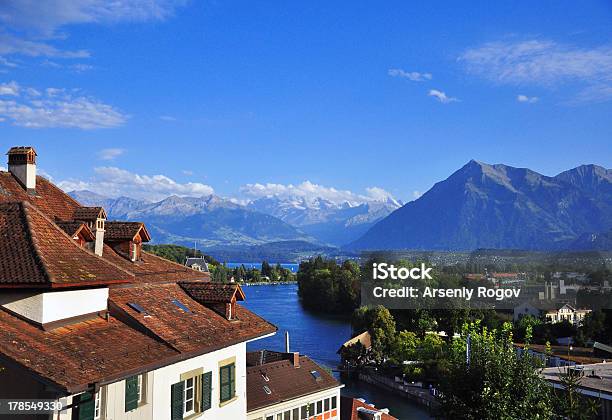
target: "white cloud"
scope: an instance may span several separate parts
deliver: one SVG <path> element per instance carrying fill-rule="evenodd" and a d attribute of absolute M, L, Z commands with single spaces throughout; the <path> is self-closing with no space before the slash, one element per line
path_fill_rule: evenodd
<path fill-rule="evenodd" d="M 85 50 L 67 51 L 69 50 L 61 50 L 53 46 L 46 42 L 38 40 L 30 40 L 24 39 L 5 33 L 0 33 L 0 54 L 5 55 L 18 54 L 33 57 L 43 57 L 70 58 L 85 58 L 90 56 L 89 52 Z"/>
<path fill-rule="evenodd" d="M 3 166 L 0 166 L 0 171 L 2 171 L 6 172 L 7 170 L 7 168 Z"/>
<path fill-rule="evenodd" d="M 15 125 L 30 128 L 52 128 L 56 127 L 69 128 L 92 129 L 117 127 L 125 123 L 128 117 L 110 105 L 105 104 L 94 98 L 81 95 L 76 90 L 69 91 L 56 88 L 46 88 L 42 94 L 39 90 L 27 87 L 20 87 L 15 81 L 2 85 L 6 95 L 15 96 L 9 99 L 0 99 L 0 116 Z M 18 93 L 22 90 L 26 93 L 22 96 Z"/>
<path fill-rule="evenodd" d="M 240 192 L 252 199 L 275 196 L 284 199 L 289 199 L 300 198 L 309 201 L 319 198 L 325 199 L 337 204 L 347 202 L 355 204 L 373 201 L 382 201 L 393 198 L 392 194 L 379 187 L 374 187 L 366 188 L 366 194 L 358 194 L 348 190 L 341 190 L 331 187 L 315 184 L 307 180 L 299 184 L 279 184 L 271 183 L 263 184 L 257 183 L 244 185 L 240 188 Z"/>
<path fill-rule="evenodd" d="M 435 98 L 442 103 L 446 103 L 444 104 L 460 101 L 456 98 L 447 96 L 445 92 L 436 89 L 432 89 L 428 91 L 428 96 L 431 96 Z"/>
<path fill-rule="evenodd" d="M 18 67 L 17 63 L 11 61 L 1 56 L 0 57 L 0 65 L 13 68 Z"/>
<path fill-rule="evenodd" d="M 60 28 L 67 25 L 94 23 L 140 22 L 154 20 L 164 20 L 173 14 L 176 7 L 185 3 L 184 0 L 177 1 L 167 0 L 124 0 L 120 1 L 94 0 L 75 1 L 71 0 L 49 0 L 45 1 L 33 0 L 5 0 L 0 3 L 0 20 L 18 30 L 33 32 L 39 36 L 55 37 Z"/>
<path fill-rule="evenodd" d="M 172 15 L 177 7 L 185 4 L 187 0 L 122 0 L 118 1 L 98 0 L 83 0 L 79 1 L 69 0 L 3 0 L 0 4 L 0 22 L 4 28 L 0 30 L 0 55 L 18 54 L 37 57 L 76 58 L 90 56 L 89 52 L 85 50 L 68 51 L 55 47 L 52 43 L 68 38 L 67 34 L 61 31 L 65 26 L 79 24 L 109 24 L 127 22 L 163 21 Z"/>
<path fill-rule="evenodd" d="M 497 83 L 520 85 L 539 85 L 551 88 L 561 84 L 577 83 L 579 90 L 578 97 L 588 101 L 612 99 L 612 44 L 596 47 L 580 47 L 558 43 L 548 40 L 533 39 L 524 41 L 503 41 L 487 43 L 478 47 L 469 49 L 459 57 L 460 62 L 464 63 L 468 72 L 491 80 Z"/>
<path fill-rule="evenodd" d="M 181 173 L 187 176 L 193 176 L 194 172 L 190 170 L 182 170 Z"/>
<path fill-rule="evenodd" d="M 522 94 L 518 94 L 516 99 L 517 99 L 518 102 L 525 103 L 535 103 L 540 99 L 537 97 L 530 97 L 526 95 Z"/>
<path fill-rule="evenodd" d="M 122 155 L 125 153 L 125 149 L 117 148 L 106 148 L 108 149 L 103 149 L 101 150 L 97 153 L 98 159 L 103 160 L 113 160 Z"/>
<path fill-rule="evenodd" d="M 136 174 L 121 168 L 113 167 L 94 167 L 95 176 L 90 181 L 75 180 L 67 180 L 57 183 L 64 191 L 81 190 L 89 190 L 110 197 L 126 196 L 144 199 L 159 200 L 171 195 L 188 196 L 203 196 L 212 194 L 215 190 L 208 185 L 193 182 L 179 183 L 164 175 L 146 175 Z"/>
<path fill-rule="evenodd" d="M 388 69 L 388 75 L 394 77 L 398 77 L 405 78 L 417 82 L 421 82 L 432 79 L 432 75 L 429 73 L 422 73 L 414 71 L 410 72 L 406 71 L 402 69 L 394 69 Z"/>
<path fill-rule="evenodd" d="M 0 96 L 4 95 L 13 96 L 18 96 L 19 94 L 19 85 L 14 81 L 10 81 L 12 82 L 5 83 L 1 83 L 0 86 Z"/>
<path fill-rule="evenodd" d="M 171 116 L 165 115 L 163 115 L 158 118 L 161 119 L 161 120 L 171 122 L 176 121 L 176 118 Z"/>
<path fill-rule="evenodd" d="M 414 190 L 412 194 L 413 198 L 413 199 L 417 200 L 416 199 L 420 198 L 423 194 L 421 191 L 415 190 Z"/>

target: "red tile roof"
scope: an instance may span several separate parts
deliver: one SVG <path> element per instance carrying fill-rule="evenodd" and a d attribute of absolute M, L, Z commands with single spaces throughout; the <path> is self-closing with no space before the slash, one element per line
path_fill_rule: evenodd
<path fill-rule="evenodd" d="M 126 222 L 113 221 L 105 223 L 105 235 L 104 240 L 109 242 L 118 241 L 132 241 L 139 233 L 143 241 L 148 242 L 151 238 L 144 224 L 140 222 Z"/>
<path fill-rule="evenodd" d="M 132 274 L 110 263 L 81 247 L 52 221 L 45 216 L 35 207 L 28 202 L 0 203 L 0 239 L 4 244 L 0 249 L 0 287 L 57 287 L 120 283 L 134 280 Z"/>
<path fill-rule="evenodd" d="M 111 289 L 110 293 L 111 309 L 114 314 L 124 313 L 137 321 L 139 325 L 160 339 L 168 343 L 182 353 L 196 351 L 204 353 L 275 332 L 277 327 L 237 304 L 235 320 L 228 320 L 211 309 L 195 301 L 177 284 L 158 284 L 135 287 Z M 129 303 L 134 303 L 145 309 L 146 314 L 139 313 Z M 189 309 L 188 314 L 171 301 L 176 300 Z"/>
<path fill-rule="evenodd" d="M 113 382 L 127 376 L 132 372 L 145 370 L 165 358 L 176 357 L 178 352 L 165 344 L 127 326 L 115 318 L 111 316 L 108 321 L 100 317 L 50 331 L 45 331 L 0 309 L 0 356 L 3 360 L 2 365 L 8 359 L 12 365 L 18 365 L 67 393 L 75 393 L 86 389 L 89 384 L 96 382 Z"/>
<path fill-rule="evenodd" d="M 341 396 L 340 411 L 340 420 L 361 420 L 359 413 L 358 408 L 361 407 L 372 410 L 377 410 L 374 406 L 363 402 L 357 399 L 345 396 Z M 391 414 L 382 413 L 381 418 L 383 420 L 398 420 L 397 418 L 390 415 Z"/>
<path fill-rule="evenodd" d="M 203 304 L 210 303 L 231 303 L 235 299 L 242 302 L 245 298 L 243 290 L 237 283 L 220 283 L 187 281 L 183 281 L 178 283 L 191 298 Z"/>
<path fill-rule="evenodd" d="M 210 274 L 206 272 L 201 272 L 152 254 L 143 251 L 141 254 L 141 261 L 135 263 L 118 254 L 112 247 L 104 244 L 103 255 L 104 259 L 111 262 L 135 275 L 134 284 L 153 283 L 175 283 L 179 281 L 190 280 L 202 280 L 206 281 L 210 279 Z"/>
<path fill-rule="evenodd" d="M 76 221 L 55 221 L 55 224 L 59 227 L 71 237 L 74 237 L 80 233 L 89 241 L 95 241 L 95 236 L 84 222 Z"/>
<path fill-rule="evenodd" d="M 72 220 L 75 209 L 81 207 L 79 203 L 66 194 L 60 189 L 43 177 L 38 176 L 36 183 L 36 194 L 34 195 L 28 193 L 11 173 L 0 171 L 0 203 L 4 202 L 27 201 L 34 205 L 51 219 L 68 220 Z"/>
<path fill-rule="evenodd" d="M 76 220 L 89 221 L 94 221 L 100 218 L 106 218 L 106 214 L 105 210 L 101 207 L 79 207 L 75 209 L 72 219 Z"/>
<path fill-rule="evenodd" d="M 295 367 L 291 361 L 282 360 L 257 366 L 247 367 L 247 408 L 248 412 L 321 391 L 338 387 L 341 385 L 323 368 L 306 356 L 299 356 L 299 367 Z M 320 376 L 318 380 L 312 375 L 311 371 L 317 371 Z M 270 389 L 270 395 L 264 391 L 264 385 Z M 266 381 L 263 374 L 270 380 Z"/>

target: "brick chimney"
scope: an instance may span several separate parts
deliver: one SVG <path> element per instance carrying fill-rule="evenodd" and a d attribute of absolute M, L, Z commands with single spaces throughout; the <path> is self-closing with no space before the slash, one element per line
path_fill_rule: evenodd
<path fill-rule="evenodd" d="M 295 368 L 299 368 L 300 366 L 300 353 L 298 352 L 293 352 L 293 358 L 292 362 Z"/>
<path fill-rule="evenodd" d="M 36 158 L 37 154 L 32 146 L 20 146 L 18 147 L 12 147 L 8 152 L 8 170 L 22 185 L 29 193 L 35 193 L 36 185 Z"/>

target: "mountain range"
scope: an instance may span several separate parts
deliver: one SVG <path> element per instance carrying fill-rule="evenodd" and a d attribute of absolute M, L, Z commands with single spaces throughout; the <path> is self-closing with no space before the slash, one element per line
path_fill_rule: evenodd
<path fill-rule="evenodd" d="M 198 197 L 171 196 L 157 202 L 138 200 L 126 197 L 110 198 L 88 191 L 74 191 L 69 194 L 85 205 L 101 205 L 106 209 L 110 219 L 145 221 L 157 243 L 175 243 L 191 246 L 195 242 L 204 249 L 225 249 L 234 252 L 242 248 L 259 253 L 266 249 L 261 245 L 272 244 L 276 251 L 281 243 L 300 245 L 304 252 L 336 246 L 350 251 L 382 249 L 449 250 L 466 251 L 480 248 L 540 250 L 573 250 L 612 249 L 612 171 L 596 165 L 584 165 L 550 177 L 525 168 L 517 168 L 501 164 L 493 165 L 472 160 L 443 181 L 437 183 L 417 200 L 404 204 L 395 200 L 354 202 L 334 202 L 321 197 L 316 198 L 268 196 L 243 203 L 213 195 Z"/>
<path fill-rule="evenodd" d="M 612 171 L 595 165 L 584 165 L 561 173 L 553 177 L 545 176 L 526 168 L 517 168 L 500 164 L 492 165 L 472 160 L 445 180 L 437 183 L 417 200 L 408 203 L 377 223 L 361 237 L 349 245 L 349 249 L 416 249 L 439 250 L 471 250 L 479 248 L 545 250 L 609 248 L 612 225 Z"/>
<path fill-rule="evenodd" d="M 85 205 L 104 207 L 110 220 L 135 220 L 145 222 L 157 243 L 174 243 L 191 246 L 195 243 L 204 248 L 230 248 L 252 246 L 291 240 L 295 244 L 302 244 L 305 252 L 313 245 L 330 246 L 343 245 L 356 239 L 377 221 L 401 206 L 399 202 L 389 199 L 383 202 L 351 203 L 347 201 L 338 204 L 322 198 L 310 200 L 298 197 L 281 198 L 274 196 L 257 199 L 245 205 L 214 195 L 199 197 L 187 197 L 171 196 L 157 202 L 135 199 L 127 197 L 110 198 L 87 190 L 69 192 L 74 199 Z"/>

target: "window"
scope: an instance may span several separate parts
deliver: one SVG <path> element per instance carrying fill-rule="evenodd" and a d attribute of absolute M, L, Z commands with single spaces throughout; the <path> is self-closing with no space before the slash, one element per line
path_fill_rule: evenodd
<path fill-rule="evenodd" d="M 290 412 L 289 410 L 284 412 L 283 420 L 291 420 L 291 410 Z"/>
<path fill-rule="evenodd" d="M 322 414 L 323 410 L 323 402 L 322 400 L 317 402 L 317 409 L 316 414 Z"/>
<path fill-rule="evenodd" d="M 191 313 L 191 312 L 183 303 L 176 299 L 174 299 L 173 298 L 172 303 L 184 312 L 187 313 Z"/>
<path fill-rule="evenodd" d="M 293 408 L 293 415 L 292 419 L 295 420 L 299 420 L 299 408 L 295 408 L 294 410 Z"/>
<path fill-rule="evenodd" d="M 330 409 L 330 399 L 328 398 L 324 400 L 324 411 L 329 411 Z"/>
<path fill-rule="evenodd" d="M 220 402 L 222 403 L 231 400 L 235 395 L 235 363 L 231 363 L 220 367 Z"/>
<path fill-rule="evenodd" d="M 125 381 L 125 412 L 131 411 L 137 409 L 142 399 L 141 393 L 142 381 L 141 375 L 129 377 Z"/>
<path fill-rule="evenodd" d="M 102 396 L 102 390 L 100 390 L 95 394 L 94 403 L 94 414 L 93 419 L 95 420 L 99 420 L 101 417 Z"/>
<path fill-rule="evenodd" d="M 194 378 L 190 378 L 184 381 L 183 409 L 183 415 L 190 415 L 195 413 L 195 382 Z"/>
<path fill-rule="evenodd" d="M 266 415 L 266 420 L 274 420 L 274 416 L 272 415 L 268 415 L 267 417 Z"/>
<path fill-rule="evenodd" d="M 171 420 L 179 420 L 197 413 L 202 413 L 208 410 L 212 407 L 211 389 L 212 381 L 212 372 L 203 372 L 203 369 L 196 369 L 181 375 L 181 380 L 171 386 Z"/>
<path fill-rule="evenodd" d="M 144 385 L 144 374 L 140 375 L 138 375 L 138 405 L 141 405 L 144 401 L 144 392 L 145 388 Z"/>
<path fill-rule="evenodd" d="M 301 407 L 300 412 L 300 420 L 307 420 L 308 418 L 308 407 L 305 405 Z"/>
<path fill-rule="evenodd" d="M 309 404 L 308 414 L 309 416 L 313 416 L 315 413 L 315 405 L 316 404 L 313 403 Z"/>
<path fill-rule="evenodd" d="M 335 395 L 333 398 L 332 396 L 331 403 L 331 407 L 332 409 L 336 409 L 337 407 L 337 398 Z"/>

